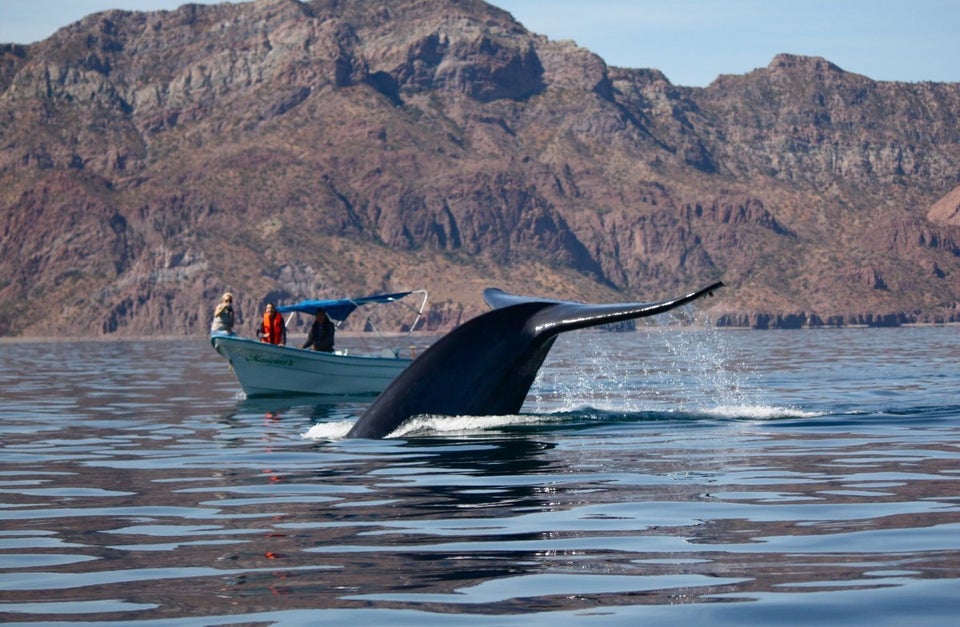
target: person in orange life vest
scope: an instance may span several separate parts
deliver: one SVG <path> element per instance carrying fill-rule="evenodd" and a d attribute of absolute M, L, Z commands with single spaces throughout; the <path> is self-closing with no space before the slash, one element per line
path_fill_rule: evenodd
<path fill-rule="evenodd" d="M 279 345 L 286 345 L 286 333 L 285 322 L 282 315 L 277 312 L 273 303 L 268 303 L 265 308 L 265 312 L 257 330 L 257 337 L 263 342 Z"/>

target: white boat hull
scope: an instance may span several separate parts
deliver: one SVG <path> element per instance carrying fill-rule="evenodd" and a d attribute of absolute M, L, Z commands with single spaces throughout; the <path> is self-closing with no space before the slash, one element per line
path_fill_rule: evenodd
<path fill-rule="evenodd" d="M 277 346 L 241 337 L 213 335 L 210 340 L 217 352 L 227 359 L 245 394 L 249 397 L 295 394 L 330 395 L 374 395 L 380 393 L 411 363 L 411 359 L 389 356 L 348 355 Z"/>

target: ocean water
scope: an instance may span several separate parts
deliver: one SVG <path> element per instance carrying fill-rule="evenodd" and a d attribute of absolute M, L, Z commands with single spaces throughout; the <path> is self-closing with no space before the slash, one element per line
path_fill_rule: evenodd
<path fill-rule="evenodd" d="M 953 327 L 787 331 L 680 330 L 664 326 L 628 333 L 581 332 L 560 337 L 518 417 L 419 417 L 386 440 L 343 440 L 367 399 L 244 400 L 227 367 L 205 339 L 131 342 L 0 342 L 0 622 L 21 624 L 226 625 L 404 624 L 429 625 L 746 625 L 955 625 L 960 612 L 960 329 Z"/>

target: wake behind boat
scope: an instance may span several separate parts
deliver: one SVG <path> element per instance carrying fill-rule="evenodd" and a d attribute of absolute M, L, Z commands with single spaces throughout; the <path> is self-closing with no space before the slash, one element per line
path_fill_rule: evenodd
<path fill-rule="evenodd" d="M 361 325 L 366 333 L 375 334 L 383 347 L 365 354 L 350 354 L 344 351 L 326 352 L 280 346 L 234 335 L 212 333 L 211 341 L 216 351 L 228 360 L 232 370 L 247 397 L 272 396 L 294 394 L 325 395 L 373 395 L 379 393 L 411 363 L 412 359 L 400 356 L 400 352 L 378 328 L 377 322 L 384 318 L 370 313 Z M 315 315 L 322 309 L 339 329 L 347 319 L 359 309 L 367 311 L 391 304 L 410 313 L 414 319 L 408 326 L 409 333 L 416 329 L 426 303 L 428 293 L 424 290 L 333 300 L 307 300 L 291 305 L 276 307 L 280 314 L 301 313 Z M 419 304 L 410 307 L 409 301 L 419 299 Z M 410 295 L 407 302 L 400 302 Z"/>

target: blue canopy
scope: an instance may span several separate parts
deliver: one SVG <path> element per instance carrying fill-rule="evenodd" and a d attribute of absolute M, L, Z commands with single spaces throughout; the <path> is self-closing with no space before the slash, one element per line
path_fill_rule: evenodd
<path fill-rule="evenodd" d="M 277 311 L 281 313 L 290 313 L 295 312 L 316 315 L 320 309 L 324 310 L 329 318 L 341 322 L 351 315 L 358 306 L 371 303 L 387 303 L 399 300 L 413 292 L 401 292 L 399 293 L 384 294 L 348 299 L 320 300 L 305 300 L 294 304 L 277 306 Z"/>

